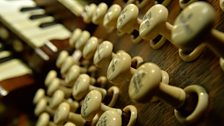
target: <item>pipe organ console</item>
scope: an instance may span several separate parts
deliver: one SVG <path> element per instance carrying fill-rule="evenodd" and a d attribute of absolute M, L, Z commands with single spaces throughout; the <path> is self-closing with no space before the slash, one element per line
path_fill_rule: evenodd
<path fill-rule="evenodd" d="M 93 0 L 89 1 L 73 0 L 50 0 L 46 1 L 40 0 L 0 0 L 0 97 L 4 104 L 4 98 L 13 101 L 16 97 L 11 98 L 7 96 L 25 87 L 29 87 L 16 94 L 27 94 L 28 90 L 33 90 L 27 95 L 32 96 L 32 100 L 24 96 L 18 96 L 20 102 L 30 103 L 25 106 L 32 109 L 28 115 L 29 121 L 17 122 L 16 126 L 23 125 L 50 126 L 155 126 L 180 126 L 184 125 L 197 126 L 224 126 L 224 105 L 222 101 L 224 94 L 224 46 L 223 0 L 216 1 L 208 0 L 204 1 L 188 0 L 173 1 L 169 0 L 125 0 L 101 1 Z M 4 125 L 13 125 L 6 121 L 0 121 Z"/>

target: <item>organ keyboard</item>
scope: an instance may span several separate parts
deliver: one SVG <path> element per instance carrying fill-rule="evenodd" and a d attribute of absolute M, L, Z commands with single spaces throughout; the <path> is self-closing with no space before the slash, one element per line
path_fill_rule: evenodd
<path fill-rule="evenodd" d="M 37 48 L 42 46 L 48 41 L 52 39 L 65 39 L 69 37 L 70 35 L 70 31 L 66 29 L 63 25 L 56 23 L 56 22 L 52 16 L 47 16 L 44 10 L 45 9 L 38 8 L 38 6 L 31 0 L 26 0 L 22 2 L 20 1 L 14 1 L 2 0 L 0 3 L 0 9 L 1 7 L 0 14 L 0 18 L 3 24 L 9 27 L 9 29 L 13 31 L 33 48 Z"/>
<path fill-rule="evenodd" d="M 24 87 L 33 83 L 32 76 L 32 70 L 24 63 L 20 59 L 16 58 L 14 54 L 9 50 L 5 48 L 5 47 L 1 42 L 0 45 L 0 83 L 0 97 L 6 96 L 6 95 L 14 90 L 16 90 L 16 88 L 19 88 Z M 22 81 L 15 84 L 9 84 L 14 82 L 16 81 Z M 24 78 L 31 78 L 27 80 Z M 25 81 L 23 81 L 24 79 L 25 79 Z"/>

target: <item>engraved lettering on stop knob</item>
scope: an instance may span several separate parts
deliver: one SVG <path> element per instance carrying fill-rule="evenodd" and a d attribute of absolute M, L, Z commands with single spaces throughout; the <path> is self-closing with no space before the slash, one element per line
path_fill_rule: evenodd
<path fill-rule="evenodd" d="M 192 34 L 192 30 L 189 25 L 190 21 L 191 17 L 192 19 L 193 14 L 191 13 L 187 14 L 186 15 L 184 14 L 180 15 L 180 19 L 179 17 L 180 21 L 180 22 L 183 26 L 185 31 L 190 34 L 191 32 Z"/>
<path fill-rule="evenodd" d="M 102 116 L 104 117 L 100 118 L 99 123 L 98 122 L 97 126 L 106 126 L 107 124 L 107 116 Z"/>
<path fill-rule="evenodd" d="M 142 80 L 146 74 L 145 72 L 141 71 L 139 71 L 139 72 L 135 74 L 133 78 L 133 82 L 135 90 L 135 93 L 138 93 L 140 89 L 141 87 L 142 89 Z"/>
<path fill-rule="evenodd" d="M 88 103 L 90 100 L 91 99 L 87 96 L 85 99 L 81 110 L 83 115 L 86 116 L 87 112 L 86 114 L 86 110 L 88 109 Z"/>
<path fill-rule="evenodd" d="M 114 59 L 112 63 L 111 70 L 112 68 L 112 72 L 114 72 L 116 69 L 116 65 L 118 61 L 116 60 L 118 59 Z"/>

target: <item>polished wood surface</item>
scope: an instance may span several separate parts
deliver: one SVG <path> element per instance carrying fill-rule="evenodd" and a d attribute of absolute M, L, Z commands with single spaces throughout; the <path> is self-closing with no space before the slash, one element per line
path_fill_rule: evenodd
<path fill-rule="evenodd" d="M 9 92 L 11 92 L 15 90 L 19 90 L 17 89 L 22 88 L 33 84 L 34 82 L 34 80 L 31 74 L 28 74 L 20 76 L 7 79 L 6 79 L 2 81 L 0 81 L 0 86 L 4 89 Z"/>

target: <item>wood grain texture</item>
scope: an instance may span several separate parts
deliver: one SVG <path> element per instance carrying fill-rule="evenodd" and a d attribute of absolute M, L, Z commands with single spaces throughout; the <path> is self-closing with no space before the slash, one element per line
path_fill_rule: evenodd
<path fill-rule="evenodd" d="M 131 43 L 131 39 L 130 35 L 120 36 L 117 35 L 116 31 L 107 35 L 106 29 L 99 25 L 97 29 L 94 34 L 94 35 L 104 40 L 108 40 L 112 42 L 115 46 L 114 51 L 123 50 L 127 51 L 131 56 L 136 56 L 138 55 L 144 58 L 144 61 L 156 63 L 158 65 L 164 70 L 167 71 L 170 77 L 170 85 L 172 85 L 183 88 L 189 85 L 194 84 L 200 85 L 204 87 L 207 91 L 209 95 L 209 105 L 207 111 L 199 121 L 191 126 L 224 126 L 224 101 L 223 103 L 224 95 L 224 73 L 221 69 L 219 65 L 219 59 L 213 52 L 208 49 L 204 50 L 199 58 L 192 62 L 186 62 L 182 61 L 179 57 L 177 48 L 169 42 L 167 41 L 165 45 L 161 48 L 157 50 L 152 49 L 147 41 L 143 41 L 139 44 L 135 44 Z M 144 104 L 140 103 L 136 103 L 132 102 L 128 96 L 128 83 L 121 83 L 119 86 L 122 92 L 119 100 L 116 105 L 116 107 L 122 108 L 127 105 L 134 104 L 138 109 L 138 118 L 136 126 L 183 126 L 176 119 L 173 111 L 173 107 L 161 101 L 153 102 L 149 102 Z M 219 0 L 209 0 L 208 2 L 214 7 L 216 11 L 217 17 L 214 28 L 224 32 L 223 13 L 219 6 Z M 178 1 L 172 1 L 168 7 L 169 11 L 169 17 L 168 21 L 173 24 L 175 18 L 181 10 L 179 6 Z M 145 13 L 147 9 L 153 5 L 153 0 L 148 6 L 140 11 L 140 17 Z M 114 3 L 122 4 L 122 1 L 119 0 L 115 0 Z"/>

